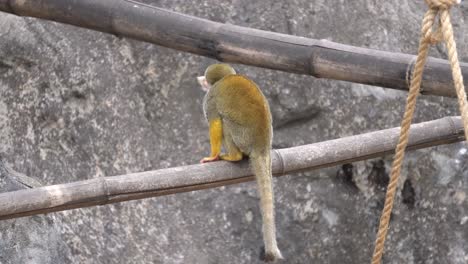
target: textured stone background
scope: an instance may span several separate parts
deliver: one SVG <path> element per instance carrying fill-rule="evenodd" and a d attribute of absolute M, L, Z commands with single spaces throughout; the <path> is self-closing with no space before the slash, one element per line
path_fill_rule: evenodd
<path fill-rule="evenodd" d="M 148 44 L 52 22 L 18 17 L 1 13 L 0 21 L 0 151 L 12 167 L 49 185 L 99 177 L 197 163 L 208 151 L 207 128 L 201 110 L 202 93 L 195 80 L 213 60 Z M 0 222 L 0 263 L 153 263 L 258 263 L 261 230 L 255 183 L 247 183 L 222 188 L 57 213 L 50 215 Z M 284 177 L 275 181 L 279 243 L 287 263 L 367 263 L 370 259 L 384 193 L 383 187 L 388 176 L 391 157 Z M 146 0 L 156 6 L 217 21 L 295 35 L 390 51 L 416 53 L 421 18 L 426 8 L 423 1 L 325 1 L 321 0 L 261 1 L 244 0 L 218 1 Z M 410 153 L 404 169 L 383 263 L 468 263 L 468 203 L 466 195 L 468 185 L 467 150 L 464 144 L 460 143 Z M 344 82 L 323 80 L 238 65 L 238 71 L 247 74 L 259 84 L 271 103 L 275 125 L 274 147 L 280 148 L 315 142 L 397 126 L 404 107 L 406 93 Z M 417 122 L 458 114 L 455 99 L 422 96 L 419 101 L 416 116 Z M 452 11 L 461 61 L 468 61 L 468 3 Z M 446 57 L 444 46 L 436 46 L 431 56 Z M 2 184 L 2 191 L 10 190 Z"/>

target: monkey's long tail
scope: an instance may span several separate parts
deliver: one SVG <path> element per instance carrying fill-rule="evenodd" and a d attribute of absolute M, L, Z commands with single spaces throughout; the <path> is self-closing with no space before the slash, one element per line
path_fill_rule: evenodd
<path fill-rule="evenodd" d="M 274 201 L 272 181 L 271 163 L 270 150 L 267 150 L 261 153 L 253 153 L 250 157 L 251 164 L 257 181 L 260 200 L 260 205 L 263 222 L 263 236 L 265 247 L 265 251 L 264 260 L 268 262 L 283 258 L 277 245 L 274 210 Z"/>

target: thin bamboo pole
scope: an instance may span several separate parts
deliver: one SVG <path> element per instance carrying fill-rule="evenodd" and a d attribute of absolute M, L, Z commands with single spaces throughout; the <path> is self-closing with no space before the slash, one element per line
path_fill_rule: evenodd
<path fill-rule="evenodd" d="M 52 212 L 119 202 L 210 188 L 254 180 L 246 160 L 238 163 L 221 162 L 186 166 L 108 177 L 97 178 L 88 180 L 3 193 L 0 193 L 0 219 L 8 219 Z M 373 158 L 393 153 L 399 134 L 399 127 L 307 145 L 276 150 L 272 154 L 273 172 L 276 176 L 299 171 L 317 169 L 362 160 Z M 448 117 L 440 119 L 412 125 L 408 149 L 416 149 L 462 141 L 464 137 L 462 124 L 459 117 Z"/>
<path fill-rule="evenodd" d="M 46 19 L 152 43 L 170 48 L 213 58 L 220 61 L 238 63 L 294 73 L 310 75 L 320 78 L 333 79 L 403 90 L 408 90 L 406 76 L 410 76 L 415 56 L 411 55 L 356 47 L 335 43 L 329 41 L 312 39 L 219 23 L 158 8 L 130 0 L 84 0 L 76 1 L 54 0 L 0 0 L 0 10 L 17 15 Z M 448 61 L 429 57 L 426 67 L 421 93 L 426 94 L 455 97 Z M 468 80 L 468 64 L 461 62 L 462 74 Z"/>

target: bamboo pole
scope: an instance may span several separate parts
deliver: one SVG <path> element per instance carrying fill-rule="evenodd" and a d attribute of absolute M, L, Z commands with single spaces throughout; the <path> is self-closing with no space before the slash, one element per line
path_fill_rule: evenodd
<path fill-rule="evenodd" d="M 412 70 L 415 56 L 411 55 L 349 46 L 324 40 L 318 40 L 282 34 L 219 23 L 158 8 L 131 0 L 83 0 L 77 1 L 55 0 L 0 0 L 0 10 L 21 16 L 41 18 L 148 42 L 174 49 L 213 58 L 220 61 L 238 63 L 294 73 L 310 75 L 320 78 L 333 79 L 403 90 L 408 90 L 406 79 L 408 72 Z M 448 61 L 439 59 L 429 58 L 425 71 L 421 93 L 426 94 L 455 97 Z M 464 78 L 468 80 L 468 63 L 460 63 Z"/>
<path fill-rule="evenodd" d="M 247 161 L 235 163 L 221 161 L 206 164 L 192 165 L 130 174 L 110 177 L 104 177 L 64 184 L 40 187 L 10 192 L 0 193 L 0 220 L 72 209 L 113 203 L 210 188 L 254 180 Z M 393 153 L 398 137 L 399 127 L 307 145 L 277 150 L 272 151 L 273 173 L 277 176 L 299 171 L 316 169 L 373 158 Z M 412 125 L 409 143 L 409 149 L 416 149 L 462 141 L 464 137 L 462 124 L 459 117 L 447 117 L 441 119 Z"/>

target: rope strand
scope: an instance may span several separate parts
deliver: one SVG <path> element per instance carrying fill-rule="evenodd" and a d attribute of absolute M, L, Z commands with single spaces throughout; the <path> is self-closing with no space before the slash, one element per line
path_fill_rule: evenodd
<path fill-rule="evenodd" d="M 447 48 L 448 57 L 451 65 L 452 71 L 452 76 L 454 83 L 455 89 L 457 93 L 458 102 L 464 126 L 465 138 L 468 139 L 468 105 L 467 98 L 463 82 L 463 78 L 460 67 L 456 47 L 456 43 L 454 39 L 452 25 L 450 21 L 450 15 L 448 10 L 442 10 L 440 14 L 443 38 L 446 44 Z"/>

